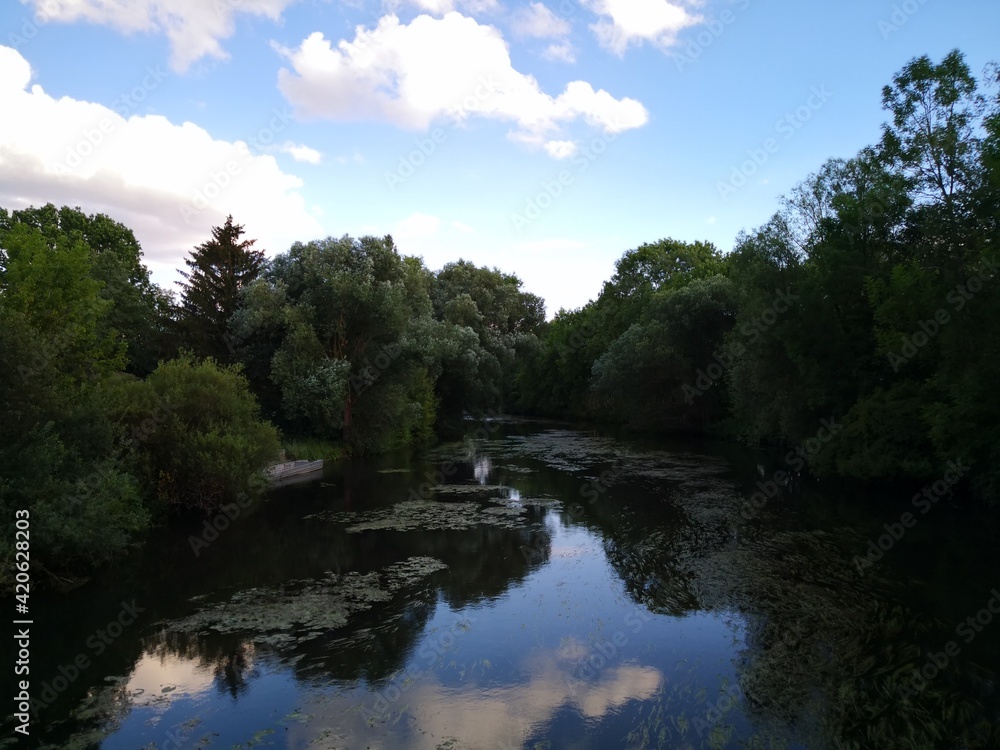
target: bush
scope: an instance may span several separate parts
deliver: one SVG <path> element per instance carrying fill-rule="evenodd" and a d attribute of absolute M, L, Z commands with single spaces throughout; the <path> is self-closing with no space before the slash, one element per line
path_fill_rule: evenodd
<path fill-rule="evenodd" d="M 220 367 L 211 359 L 198 362 L 186 354 L 179 359 L 160 364 L 147 380 L 121 383 L 121 420 L 125 430 L 123 437 L 138 476 L 155 502 L 167 507 L 192 507 L 211 511 L 238 496 L 254 489 L 264 467 L 278 457 L 280 450 L 278 435 L 274 426 L 260 418 L 258 405 L 238 367 Z"/>

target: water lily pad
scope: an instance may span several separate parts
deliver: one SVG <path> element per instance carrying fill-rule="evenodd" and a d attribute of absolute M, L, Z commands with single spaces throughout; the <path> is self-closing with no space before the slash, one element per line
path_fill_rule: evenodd
<path fill-rule="evenodd" d="M 346 625 L 353 614 L 370 609 L 375 603 L 388 601 L 400 590 L 414 585 L 431 574 L 447 567 L 444 563 L 429 557 L 413 557 L 389 566 L 380 572 L 335 574 L 327 573 L 325 577 L 317 580 L 289 581 L 279 587 L 252 588 L 233 594 L 228 601 L 214 603 L 187 617 L 166 624 L 167 631 L 186 632 L 246 633 L 257 642 L 281 648 L 315 639 Z"/>

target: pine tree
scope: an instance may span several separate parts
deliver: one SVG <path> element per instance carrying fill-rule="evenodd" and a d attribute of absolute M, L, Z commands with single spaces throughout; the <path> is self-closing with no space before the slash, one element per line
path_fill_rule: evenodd
<path fill-rule="evenodd" d="M 213 357 L 222 362 L 234 361 L 234 345 L 228 330 L 229 321 L 239 305 L 239 295 L 241 290 L 258 278 L 265 262 L 264 251 L 252 249 L 257 240 L 249 239 L 241 240 L 244 230 L 243 225 L 234 224 L 230 214 L 224 225 L 212 228 L 212 239 L 196 247 L 185 262 L 190 271 L 178 271 L 187 281 L 178 283 L 182 288 L 182 306 L 183 328 L 187 344 L 199 355 Z"/>

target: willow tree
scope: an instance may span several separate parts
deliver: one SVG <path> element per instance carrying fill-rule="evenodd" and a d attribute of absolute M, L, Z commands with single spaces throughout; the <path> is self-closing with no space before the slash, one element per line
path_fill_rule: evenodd
<path fill-rule="evenodd" d="M 288 252 L 275 257 L 266 275 L 249 289 L 236 321 L 235 331 L 244 343 L 244 365 L 256 388 L 267 394 L 266 378 L 277 389 L 278 419 L 292 433 L 342 439 L 362 449 L 375 449 L 412 441 L 433 419 L 433 399 L 423 354 L 417 351 L 427 343 L 409 333 L 431 319 L 428 274 L 419 259 L 400 257 L 391 237 L 343 237 L 294 244 Z"/>

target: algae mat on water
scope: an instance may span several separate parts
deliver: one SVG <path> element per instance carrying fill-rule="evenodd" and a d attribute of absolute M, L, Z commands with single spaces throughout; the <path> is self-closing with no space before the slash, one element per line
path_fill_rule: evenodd
<path fill-rule="evenodd" d="M 344 627 L 352 614 L 368 610 L 376 603 L 390 601 L 397 592 L 415 586 L 428 576 L 447 567 L 443 562 L 431 557 L 412 557 L 381 570 L 367 573 L 351 572 L 343 574 L 327 573 L 322 579 L 290 581 L 278 587 L 253 588 L 235 593 L 227 600 L 211 604 L 193 614 L 166 624 L 167 631 L 197 633 L 247 633 L 253 641 L 277 647 L 290 646 L 323 636 L 332 630 Z"/>
<path fill-rule="evenodd" d="M 371 531 L 453 530 L 462 531 L 483 524 L 509 529 L 524 528 L 528 523 L 528 506 L 559 507 L 559 503 L 550 498 L 529 499 L 525 498 L 514 499 L 509 496 L 511 488 L 499 486 L 463 485 L 444 485 L 434 488 L 435 496 L 448 500 L 406 500 L 388 507 L 362 512 L 350 511 L 326 512 L 310 515 L 305 519 L 315 519 L 347 524 L 345 531 L 352 533 Z"/>

